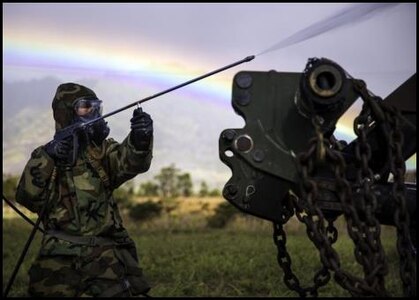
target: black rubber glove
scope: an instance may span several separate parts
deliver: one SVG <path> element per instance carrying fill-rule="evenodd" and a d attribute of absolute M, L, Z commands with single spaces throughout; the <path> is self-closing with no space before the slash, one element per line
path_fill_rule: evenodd
<path fill-rule="evenodd" d="M 131 123 L 131 142 L 134 146 L 136 150 L 141 150 L 143 151 L 148 150 L 153 134 L 153 122 L 149 114 L 142 111 L 142 108 L 138 108 L 133 111 L 133 116 L 130 121 Z"/>
<path fill-rule="evenodd" d="M 94 142 L 96 146 L 100 146 L 110 133 L 110 129 L 107 125 L 107 121 L 106 123 L 102 118 L 101 120 L 97 121 L 90 126 L 87 130 L 89 138 Z"/>
<path fill-rule="evenodd" d="M 60 162 L 64 163 L 68 163 L 72 161 L 73 151 L 73 144 L 72 140 L 68 139 L 66 140 L 59 140 L 61 141 L 53 140 L 45 145 L 45 150 L 48 154 L 50 156 L 54 159 Z"/>

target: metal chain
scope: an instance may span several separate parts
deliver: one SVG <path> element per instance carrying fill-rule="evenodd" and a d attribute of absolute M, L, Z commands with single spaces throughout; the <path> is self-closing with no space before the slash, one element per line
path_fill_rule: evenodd
<path fill-rule="evenodd" d="M 278 265 L 284 270 L 284 276 L 283 278 L 284 282 L 289 289 L 297 292 L 301 298 L 309 296 L 316 297 L 318 296 L 318 289 L 328 283 L 330 279 L 330 273 L 327 268 L 323 266 L 314 276 L 313 279 L 314 285 L 305 288 L 301 287 L 299 279 L 293 272 L 291 268 L 292 261 L 286 247 L 286 235 L 283 226 L 294 213 L 293 210 L 293 204 L 290 200 L 296 195 L 289 194 L 287 199 L 288 203 L 288 207 L 284 207 L 284 212 L 281 218 L 283 220 L 279 223 L 273 221 L 273 239 L 278 251 L 277 256 Z M 337 231 L 332 221 L 327 228 L 330 242 L 333 243 L 337 240 Z"/>
<path fill-rule="evenodd" d="M 367 137 L 367 131 L 374 122 L 378 125 L 389 145 L 388 154 L 390 158 L 391 172 L 394 176 L 393 197 L 397 207 L 394 216 L 398 235 L 397 246 L 400 256 L 400 275 L 403 281 L 404 295 L 409 296 L 416 296 L 416 250 L 412 244 L 409 227 L 409 215 L 406 208 L 404 179 L 405 171 L 405 163 L 402 152 L 403 136 L 400 126 L 401 114 L 398 110 L 384 106 L 381 99 L 371 94 L 362 80 L 353 79 L 354 87 L 365 103 L 360 114 L 354 121 L 354 130 L 358 138 L 355 148 L 355 154 L 357 171 L 355 184 L 350 184 L 346 177 L 346 165 L 339 146 L 332 137 L 330 141 L 325 139 L 321 130 L 320 118 L 314 115 L 312 120 L 316 134 L 309 142 L 309 149 L 297 156 L 298 172 L 301 178 L 300 185 L 300 197 L 293 197 L 293 204 L 297 218 L 306 225 L 307 235 L 319 251 L 323 268 L 314 275 L 314 286 L 302 289 L 298 279 L 291 269 L 291 259 L 286 249 L 286 237 L 283 226 L 290 216 L 280 218 L 283 222 L 274 224 L 274 241 L 278 249 L 278 263 L 284 270 L 284 282 L 291 289 L 296 291 L 302 298 L 308 295 L 317 296 L 317 289 L 326 284 L 330 278 L 329 270 L 334 271 L 334 280 L 354 296 L 368 296 L 389 297 L 385 287 L 385 277 L 388 273 L 388 266 L 380 238 L 381 227 L 376 217 L 377 201 L 374 191 L 374 181 L 380 177 L 375 176 L 370 168 L 371 150 Z M 317 204 L 319 192 L 316 176 L 316 171 L 328 169 L 332 170 L 335 176 L 335 189 L 346 220 L 348 233 L 355 245 L 354 253 L 357 261 L 363 266 L 364 279 L 357 277 L 341 269 L 338 255 L 331 245 L 337 240 L 337 231 L 331 219 L 325 228 L 325 216 Z M 355 188 L 356 207 L 353 202 L 352 188 Z"/>
<path fill-rule="evenodd" d="M 406 169 L 402 151 L 403 139 L 403 134 L 400 128 L 402 117 L 401 113 L 396 107 L 383 105 L 379 98 L 369 94 L 363 81 L 355 80 L 355 86 L 358 90 L 361 96 L 372 112 L 377 121 L 385 123 L 382 131 L 388 142 L 388 151 L 390 166 L 390 170 L 394 177 L 392 191 L 392 196 L 396 204 L 396 210 L 394 215 L 394 219 L 397 230 L 397 247 L 400 258 L 400 274 L 403 284 L 404 296 L 416 296 L 416 250 L 412 244 L 409 227 L 409 215 L 407 211 L 405 196 L 406 190 L 404 182 L 405 171 Z"/>
<path fill-rule="evenodd" d="M 375 285 L 371 286 L 369 283 L 371 280 L 380 269 L 375 269 L 370 273 L 365 273 L 365 279 L 358 278 L 341 269 L 338 255 L 331 245 L 325 234 L 324 219 L 323 213 L 316 203 L 318 196 L 318 187 L 314 175 L 317 168 L 332 168 L 336 178 L 336 188 L 348 226 L 348 232 L 356 245 L 358 240 L 365 254 L 367 246 L 362 237 L 363 233 L 359 216 L 352 202 L 352 198 L 350 184 L 345 178 L 345 173 L 346 165 L 343 157 L 339 152 L 332 149 L 329 141 L 325 140 L 321 131 L 319 122 L 313 117 L 313 123 L 316 129 L 316 136 L 310 140 L 310 147 L 308 151 L 298 156 L 299 168 L 299 172 L 301 176 L 301 196 L 296 203 L 296 210 L 297 218 L 302 222 L 306 224 L 308 236 L 319 250 L 323 264 L 327 268 L 335 272 L 334 278 L 339 284 L 350 292 L 354 296 L 368 295 L 369 296 L 386 296 L 386 293 Z M 362 256 L 362 251 L 354 254 L 359 257 L 357 260 L 365 263 L 369 259 Z"/>
<path fill-rule="evenodd" d="M 397 247 L 400 259 L 400 275 L 403 285 L 403 291 L 405 296 L 411 297 L 416 296 L 416 250 L 412 243 L 409 227 L 410 222 L 405 199 L 406 188 L 404 182 L 406 168 L 402 153 L 403 135 L 400 126 L 401 114 L 399 110 L 393 107 L 386 107 L 386 117 L 391 125 L 390 130 L 390 157 L 391 172 L 394 178 L 392 189 L 392 196 L 396 204 L 396 209 L 394 215 L 394 219 L 397 230 Z"/>
<path fill-rule="evenodd" d="M 381 290 L 384 296 L 386 293 L 384 278 L 388 273 L 388 267 L 383 247 L 380 240 L 381 226 L 375 216 L 377 208 L 377 200 L 373 191 L 374 175 L 369 165 L 371 157 L 371 148 L 368 142 L 366 133 L 370 123 L 371 110 L 366 99 L 364 99 L 364 105 L 360 115 L 354 119 L 354 133 L 358 136 L 358 140 L 355 146 L 355 156 L 357 164 L 356 188 L 355 192 L 358 197 L 356 198 L 360 205 L 357 205 L 359 214 L 362 215 L 359 226 L 363 234 L 359 240 L 355 241 L 355 252 L 357 261 L 363 265 L 364 271 L 367 276 L 368 284 L 377 290 Z M 377 101 L 374 99 L 369 99 L 369 101 Z"/>

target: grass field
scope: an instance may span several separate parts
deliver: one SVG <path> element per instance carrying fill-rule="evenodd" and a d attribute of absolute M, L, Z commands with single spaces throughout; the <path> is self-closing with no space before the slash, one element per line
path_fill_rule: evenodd
<path fill-rule="evenodd" d="M 145 222 L 135 222 L 124 216 L 126 227 L 136 242 L 141 265 L 153 288 L 149 294 L 155 297 L 181 296 L 238 297 L 298 297 L 296 293 L 288 290 L 282 280 L 283 273 L 276 261 L 276 248 L 273 242 L 271 223 L 249 216 L 236 218 L 223 229 L 211 229 L 206 226 L 206 217 L 211 214 L 216 206 L 224 200 L 220 199 L 189 199 L 169 204 L 176 208 L 156 219 Z M 306 236 L 304 226 L 292 219 L 286 227 L 288 236 L 287 243 L 292 260 L 292 267 L 304 286 L 311 284 L 313 275 L 320 267 L 318 252 Z M 3 290 L 31 230 L 30 225 L 5 208 L 3 216 Z M 389 264 L 389 274 L 386 278 L 386 287 L 392 296 L 401 296 L 401 285 L 398 272 L 398 256 L 395 244 L 395 230 L 391 227 L 383 226 L 382 240 Z M 343 222 L 339 222 L 340 236 L 335 247 L 339 254 L 343 268 L 360 276 L 362 272 L 353 255 L 353 242 L 347 237 Z M 9 296 L 27 296 L 26 292 L 28 279 L 27 272 L 39 249 L 41 235 L 37 235 L 20 270 Z M 344 297 L 351 296 L 331 279 L 330 283 L 319 290 L 319 296 L 330 297 Z"/>

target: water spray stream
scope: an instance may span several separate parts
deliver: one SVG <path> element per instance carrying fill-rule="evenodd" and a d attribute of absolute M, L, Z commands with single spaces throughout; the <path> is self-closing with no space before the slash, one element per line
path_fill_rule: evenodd
<path fill-rule="evenodd" d="M 297 32 L 265 50 L 255 55 L 257 56 L 283 48 L 295 44 L 299 43 L 314 37 L 332 30 L 335 30 L 345 25 L 363 20 L 372 17 L 373 13 L 377 13 L 386 9 L 391 8 L 400 3 L 395 3 L 385 4 L 381 3 L 367 4 L 361 3 L 342 10 L 331 17 L 313 24 Z"/>

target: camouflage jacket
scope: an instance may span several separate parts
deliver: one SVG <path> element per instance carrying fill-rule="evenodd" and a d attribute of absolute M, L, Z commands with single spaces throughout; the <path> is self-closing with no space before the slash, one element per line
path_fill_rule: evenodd
<path fill-rule="evenodd" d="M 130 141 L 130 134 L 126 139 L 120 144 L 112 139 L 105 140 L 102 144 L 101 149 L 96 149 L 90 146 L 82 151 L 78 156 L 76 166 L 69 168 L 57 167 L 57 175 L 50 192 L 48 192 L 49 181 L 54 167 L 54 161 L 45 151 L 42 146 L 35 149 L 25 167 L 19 183 L 16 195 L 16 201 L 34 212 L 39 213 L 45 203 L 47 194 L 51 195 L 48 202 L 48 214 L 43 223 L 45 229 L 58 231 L 77 236 L 102 236 L 116 239 L 120 237 L 129 237 L 123 226 L 117 205 L 112 195 L 112 191 L 128 180 L 149 169 L 152 157 L 152 141 L 147 151 L 136 151 Z M 41 254 L 46 255 L 81 255 L 81 247 L 75 247 L 69 242 L 49 237 L 45 235 L 42 243 Z M 105 182 L 95 166 L 98 162 L 109 180 Z M 96 164 L 91 164 L 93 159 Z"/>

